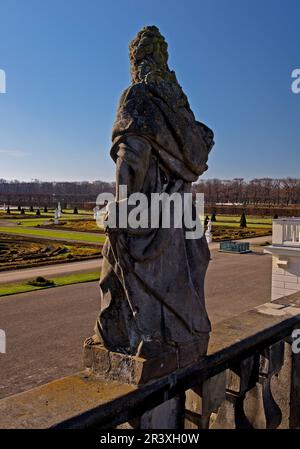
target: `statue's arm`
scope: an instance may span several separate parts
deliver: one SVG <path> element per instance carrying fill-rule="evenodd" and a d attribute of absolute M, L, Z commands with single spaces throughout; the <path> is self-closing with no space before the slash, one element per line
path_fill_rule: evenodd
<path fill-rule="evenodd" d="M 143 186 L 145 177 L 149 166 L 151 151 L 151 145 L 146 138 L 136 136 L 130 136 L 120 143 L 117 154 L 118 156 L 116 163 L 116 197 L 117 201 L 125 198 L 121 193 L 120 186 L 122 185 L 127 187 L 127 197 L 133 193 L 140 192 Z"/>
<path fill-rule="evenodd" d="M 118 144 L 116 163 L 116 190 L 115 201 L 109 204 L 107 214 L 110 215 L 114 209 L 117 216 L 118 216 L 122 201 L 123 202 L 127 202 L 128 198 L 131 194 L 141 192 L 143 187 L 144 182 L 149 166 L 152 147 L 148 140 L 139 136 L 129 136 L 122 139 L 122 142 Z M 105 226 L 105 231 L 109 233 L 116 231 L 117 229 Z M 133 206 L 126 205 L 127 214 L 128 214 Z"/>

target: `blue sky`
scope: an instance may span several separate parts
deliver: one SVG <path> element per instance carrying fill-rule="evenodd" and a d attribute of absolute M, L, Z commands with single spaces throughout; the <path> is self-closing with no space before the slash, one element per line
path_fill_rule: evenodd
<path fill-rule="evenodd" d="M 300 96 L 291 92 L 291 71 L 300 67 L 299 42 L 300 1 L 258 0 L 150 0 L 0 0 L 0 69 L 5 69 L 7 80 L 7 94 L 0 94 L 0 178 L 29 180 L 35 178 L 46 180 L 112 180 L 114 176 L 114 165 L 109 156 L 110 135 L 119 96 L 129 83 L 128 43 L 142 26 L 156 24 L 169 42 L 169 67 L 174 69 L 198 119 L 204 122 L 214 130 L 216 143 L 211 155 L 205 178 L 261 177 L 266 176 L 274 177 L 299 176 L 300 154 L 300 135 L 299 128 Z"/>

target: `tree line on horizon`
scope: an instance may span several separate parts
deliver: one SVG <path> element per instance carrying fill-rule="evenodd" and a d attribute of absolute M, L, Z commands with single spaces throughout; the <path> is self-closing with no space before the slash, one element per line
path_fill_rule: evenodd
<path fill-rule="evenodd" d="M 88 181 L 70 181 L 50 182 L 35 180 L 28 182 L 24 181 L 0 179 L 0 193 L 17 194 L 17 193 L 44 194 L 58 194 L 56 195 L 65 194 L 96 194 L 113 190 L 115 184 L 112 182 L 107 182 L 99 180 L 90 182 Z"/>
<path fill-rule="evenodd" d="M 204 193 L 206 204 L 231 204 L 275 206 L 288 206 L 300 204 L 300 179 L 287 177 L 289 178 L 257 178 L 250 180 L 246 180 L 243 178 L 235 178 L 230 180 L 216 179 L 201 179 L 197 182 L 193 184 L 193 193 L 199 192 Z M 47 182 L 36 180 L 30 182 L 0 179 L 0 202 L 14 202 L 17 204 L 25 198 L 30 198 L 34 203 L 38 203 L 41 196 L 46 200 L 45 204 L 50 204 L 58 199 L 63 199 L 67 202 L 74 203 L 88 201 L 94 202 L 99 193 L 108 192 L 114 193 L 115 189 L 115 182 L 96 181 L 60 182 Z"/>
<path fill-rule="evenodd" d="M 0 203 L 9 203 L 16 206 L 20 205 L 23 206 L 30 205 L 39 206 L 44 205 L 51 206 L 55 205 L 59 201 L 62 203 L 63 207 L 67 207 L 67 205 L 82 206 L 86 203 L 94 203 L 97 197 L 100 193 L 109 192 L 114 193 L 116 185 L 112 182 L 96 181 L 91 182 L 87 181 L 75 182 L 47 182 L 36 180 L 29 182 L 15 180 L 11 181 L 0 178 Z"/>
<path fill-rule="evenodd" d="M 235 178 L 231 180 L 211 179 L 200 180 L 192 186 L 194 192 L 204 193 L 205 201 L 206 204 L 233 204 L 261 206 L 290 206 L 300 204 L 300 179 L 287 177 L 289 178 L 257 178 L 250 180 L 246 180 L 243 178 Z"/>

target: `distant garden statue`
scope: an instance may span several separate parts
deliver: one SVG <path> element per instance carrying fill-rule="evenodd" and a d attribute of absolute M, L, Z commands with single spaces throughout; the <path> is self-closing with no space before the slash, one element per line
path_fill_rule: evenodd
<path fill-rule="evenodd" d="M 212 233 L 212 223 L 210 219 L 207 224 L 207 228 L 205 232 L 205 235 L 207 243 L 212 243 L 213 238 Z"/>
<path fill-rule="evenodd" d="M 58 202 L 57 211 L 57 218 L 61 218 L 62 214 L 62 210 L 60 202 Z"/>
<path fill-rule="evenodd" d="M 116 353 L 126 356 L 137 356 L 142 359 L 159 359 L 167 354 L 169 362 L 162 365 L 165 371 L 174 369 L 174 360 L 177 367 L 191 363 L 206 354 L 209 335 L 211 328 L 205 306 L 204 293 L 204 278 L 211 255 L 204 235 L 196 239 L 186 239 L 184 227 L 133 229 L 129 226 L 125 228 L 105 229 L 107 237 L 103 250 L 103 262 L 100 283 L 101 300 L 100 310 L 95 329 L 96 335 L 85 342 L 86 364 L 93 371 L 105 371 L 105 376 L 114 375 L 112 363 L 109 369 L 96 365 L 96 357 L 89 358 L 88 354 L 101 348 L 109 354 Z M 184 194 L 191 191 L 191 186 L 207 168 L 208 155 L 213 145 L 213 132 L 205 125 L 195 119 L 187 98 L 177 80 L 175 73 L 168 68 L 168 45 L 156 26 L 149 26 L 142 29 L 130 44 L 131 84 L 122 94 L 113 128 L 110 154 L 116 165 L 116 204 L 126 201 L 130 194 L 142 192 L 150 199 L 152 193 Z M 127 197 L 122 196 L 120 185 L 127 186 Z M 159 375 L 152 370 L 150 376 Z M 156 364 L 159 373 L 161 363 Z"/>
<path fill-rule="evenodd" d="M 57 225 L 59 224 L 59 219 L 58 221 L 59 217 L 59 213 L 58 209 L 55 209 L 54 218 L 54 224 Z"/>

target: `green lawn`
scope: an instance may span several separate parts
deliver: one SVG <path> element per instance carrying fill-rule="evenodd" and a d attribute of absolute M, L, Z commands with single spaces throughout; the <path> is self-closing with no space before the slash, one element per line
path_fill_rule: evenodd
<path fill-rule="evenodd" d="M 239 221 L 233 222 L 235 221 L 230 222 L 220 221 L 219 220 L 216 222 L 212 222 L 212 226 L 214 227 L 215 226 L 234 227 L 239 227 L 240 225 Z M 262 229 L 271 229 L 272 226 L 268 224 L 252 223 L 247 220 L 247 227 L 251 229 L 251 228 Z"/>
<path fill-rule="evenodd" d="M 272 226 L 272 218 L 270 217 L 248 216 L 246 216 L 247 223 L 247 227 L 252 228 L 263 228 L 270 229 Z M 239 227 L 240 221 L 240 216 L 228 215 L 216 215 L 217 222 L 212 222 L 213 227 L 214 226 L 222 226 L 235 227 Z"/>
<path fill-rule="evenodd" d="M 55 288 L 61 286 L 79 283 L 95 281 L 99 279 L 100 275 L 99 270 L 87 273 L 82 273 L 64 276 L 51 278 L 51 280 L 55 282 L 55 285 L 46 287 L 42 287 L 34 286 L 27 284 L 27 281 L 16 283 L 0 284 L 0 297 L 20 293 L 30 292 L 32 291 L 39 290 L 47 288 Z"/>
<path fill-rule="evenodd" d="M 246 215 L 246 219 L 251 223 L 269 224 L 270 226 L 272 223 L 272 217 L 265 217 Z M 232 221 L 235 222 L 240 220 L 240 215 L 216 215 L 217 221 L 218 219 L 220 220 L 228 222 Z"/>
<path fill-rule="evenodd" d="M 25 210 L 25 215 L 21 215 L 19 211 L 15 209 L 11 210 L 11 214 L 7 214 L 7 211 L 0 210 L 0 218 L 10 219 L 10 216 L 12 220 L 23 220 L 28 218 L 25 217 L 31 217 L 29 219 L 33 219 L 34 215 L 38 219 L 40 218 L 36 214 L 36 207 L 34 211 L 30 213 L 28 209 Z M 93 211 L 88 210 L 86 211 L 82 210 L 78 210 L 78 214 L 74 214 L 73 210 L 64 210 L 61 218 L 62 220 L 71 219 L 91 219 L 93 215 Z M 41 216 L 46 219 L 54 218 L 55 209 L 48 209 L 48 212 L 44 213 L 43 208 L 40 209 Z"/>
<path fill-rule="evenodd" d="M 41 214 L 45 217 L 39 218 L 41 217 L 33 218 L 27 218 L 23 216 L 18 217 L 20 218 L 15 217 L 11 219 L 7 219 L 8 222 L 16 223 L 20 223 L 20 225 L 25 226 L 35 226 L 38 224 L 42 225 L 45 222 L 49 222 L 51 218 L 54 219 L 54 215 L 52 213 L 51 215 L 47 214 Z M 81 215 L 63 214 L 59 221 L 64 222 L 64 221 L 83 220 L 90 220 L 94 218 L 89 215 Z"/>
<path fill-rule="evenodd" d="M 38 219 L 28 218 L 29 219 L 19 218 L 21 219 L 17 219 L 7 220 L 7 222 L 12 223 L 15 225 L 18 223 L 21 223 L 17 225 L 19 226 L 31 227 L 35 227 L 38 225 L 43 225 L 46 221 L 48 224 L 49 220 L 50 219 L 44 218 L 36 218 Z"/>
<path fill-rule="evenodd" d="M 90 233 L 90 234 L 82 232 L 63 231 L 43 229 L 33 228 L 28 229 L 24 227 L 20 226 L 2 226 L 0 229 L 0 233 L 11 234 L 16 234 L 18 235 L 49 238 L 59 239 L 69 241 L 74 241 L 94 243 L 104 243 L 105 239 L 105 235 L 103 234 Z"/>

